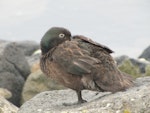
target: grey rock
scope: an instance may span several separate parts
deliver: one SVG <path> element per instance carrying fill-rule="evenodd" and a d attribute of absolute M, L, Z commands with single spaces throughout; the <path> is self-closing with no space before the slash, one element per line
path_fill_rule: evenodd
<path fill-rule="evenodd" d="M 35 51 L 40 48 L 40 45 L 34 41 L 23 41 L 21 42 L 17 42 L 16 45 L 20 50 L 21 48 L 21 52 L 22 50 L 26 56 L 31 56 L 34 52 Z"/>
<path fill-rule="evenodd" d="M 143 62 L 138 59 L 136 59 L 130 58 L 131 63 L 134 65 L 139 67 L 141 73 L 145 73 L 145 69 L 148 64 L 148 63 Z"/>
<path fill-rule="evenodd" d="M 24 84 L 24 82 L 27 77 L 30 73 L 30 68 L 28 63 L 23 52 L 16 46 L 16 43 L 4 41 L 0 41 L 0 87 L 8 89 L 12 93 L 12 97 L 9 100 L 14 104 L 18 106 L 20 105 L 20 99 L 22 88 Z"/>
<path fill-rule="evenodd" d="M 17 113 L 18 109 L 18 108 L 9 102 L 3 97 L 0 96 L 0 113 Z"/>
<path fill-rule="evenodd" d="M 22 103 L 23 103 L 28 100 L 32 98 L 37 94 L 44 91 L 54 90 L 63 89 L 65 88 L 61 85 L 57 83 L 49 77 L 47 77 L 47 76 L 43 74 L 41 70 L 38 70 L 38 71 L 31 73 L 28 77 L 24 85 L 22 93 Z"/>
<path fill-rule="evenodd" d="M 149 61 L 150 61 L 150 46 L 148 46 L 139 57 L 140 58 L 144 58 Z"/>
<path fill-rule="evenodd" d="M 142 78 L 137 78 L 135 82 L 135 86 L 123 92 L 119 92 L 112 94 L 108 92 L 100 93 L 92 91 L 84 91 L 83 94 L 83 98 L 87 100 L 88 102 L 83 104 L 66 106 L 62 103 L 73 103 L 77 102 L 77 97 L 74 91 L 70 90 L 71 89 L 64 90 L 60 90 L 43 92 L 37 95 L 33 98 L 22 105 L 18 112 L 19 113 L 121 113 L 125 112 L 134 113 L 150 113 L 150 77 L 144 77 Z"/>
<path fill-rule="evenodd" d="M 26 58 L 31 68 L 35 63 L 36 63 L 40 61 L 40 59 L 41 53 L 38 53 L 39 50 L 35 51 L 31 56 L 27 56 Z"/>
<path fill-rule="evenodd" d="M 22 89 L 24 83 L 24 79 L 20 76 L 16 76 L 15 74 L 8 72 L 3 72 L 1 73 L 0 74 L 0 87 L 6 88 L 7 89 L 12 93 L 12 97 L 8 99 L 8 100 L 17 106 L 20 106 L 20 102 Z"/>
<path fill-rule="evenodd" d="M 123 61 L 128 60 L 130 58 L 128 56 L 124 55 L 117 57 L 114 58 L 117 63 L 117 65 L 119 65 L 123 63 Z"/>
<path fill-rule="evenodd" d="M 26 79 L 27 77 L 30 73 L 30 68 L 28 63 L 22 51 L 17 47 L 15 43 L 11 43 L 7 45 L 4 50 L 3 55 L 3 56 L 5 59 L 7 61 L 14 66 L 19 73 L 21 75 Z"/>

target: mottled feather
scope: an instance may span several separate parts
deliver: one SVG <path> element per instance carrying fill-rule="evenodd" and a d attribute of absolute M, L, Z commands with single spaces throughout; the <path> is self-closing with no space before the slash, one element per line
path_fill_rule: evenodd
<path fill-rule="evenodd" d="M 51 29 L 46 33 L 42 39 L 41 43 L 42 55 L 40 61 L 41 68 L 44 73 L 58 81 L 65 86 L 70 88 L 76 91 L 78 96 L 78 101 L 79 103 L 86 102 L 82 99 L 81 92 L 84 88 L 85 89 L 101 91 L 108 91 L 115 92 L 127 89 L 133 85 L 132 78 L 118 69 L 116 64 L 112 57 L 111 57 L 110 53 L 114 52 L 106 46 L 105 46 L 93 41 L 90 39 L 80 35 L 73 36 L 71 40 L 71 35 L 69 31 L 64 28 L 62 28 L 56 27 Z M 61 35 L 65 37 L 59 37 L 62 32 L 63 30 L 64 35 Z M 55 44 L 51 41 L 55 39 Z M 47 46 L 44 45 L 46 44 Z"/>

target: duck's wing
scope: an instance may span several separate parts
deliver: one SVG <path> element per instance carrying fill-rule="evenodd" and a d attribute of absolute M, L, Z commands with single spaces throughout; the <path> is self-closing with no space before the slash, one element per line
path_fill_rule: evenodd
<path fill-rule="evenodd" d="M 66 42 L 58 46 L 53 53 L 52 58 L 54 61 L 55 62 L 60 65 L 61 68 L 68 73 L 76 75 L 80 75 L 78 76 L 85 74 L 91 73 L 91 69 L 95 66 L 94 65 L 99 63 L 100 62 L 97 58 L 91 57 L 89 52 L 78 47 L 78 45 L 76 41 L 66 41 Z"/>
<path fill-rule="evenodd" d="M 110 49 L 110 48 L 106 46 L 96 42 L 92 40 L 91 39 L 81 35 L 76 35 L 72 37 L 72 39 L 76 39 L 81 40 L 85 42 L 87 42 L 91 44 L 99 47 L 102 48 L 109 53 L 113 53 L 114 51 Z"/>
<path fill-rule="evenodd" d="M 131 81 L 130 77 L 126 77 L 123 73 L 118 70 L 114 62 L 109 54 L 105 54 L 105 52 L 101 51 L 102 57 L 98 59 L 99 58 L 92 57 L 91 53 L 85 49 L 83 49 L 78 46 L 79 44 L 79 42 L 74 40 L 70 41 L 67 41 L 64 43 L 58 46 L 54 51 L 52 55 L 52 58 L 53 62 L 57 63 L 59 66 L 58 68 L 62 68 L 61 70 L 65 71 L 66 73 L 71 74 L 71 76 L 85 76 L 82 78 L 84 78 L 88 79 L 89 76 L 91 80 L 95 84 L 94 87 L 99 87 L 97 88 L 103 91 L 108 91 L 115 92 L 121 90 L 123 90 L 131 86 L 132 84 L 132 79 Z M 87 86 L 93 87 L 88 81 L 86 85 L 85 83 L 85 87 L 89 87 Z"/>

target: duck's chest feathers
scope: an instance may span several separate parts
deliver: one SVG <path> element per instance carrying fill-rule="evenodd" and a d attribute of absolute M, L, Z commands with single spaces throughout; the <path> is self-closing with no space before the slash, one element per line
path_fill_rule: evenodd
<path fill-rule="evenodd" d="M 46 59 L 42 58 L 44 59 L 41 58 L 41 63 L 40 61 L 41 69 L 46 75 L 59 82 L 65 86 L 73 89 L 77 89 L 79 87 L 80 89 L 80 87 L 82 88 L 81 82 L 81 78 L 80 76 L 76 76 L 68 73 L 66 71 L 65 72 L 63 68 L 54 61 L 49 59 L 50 58 L 44 58 Z"/>
<path fill-rule="evenodd" d="M 59 78 L 57 77 L 58 75 L 60 79 L 61 76 L 60 75 L 62 74 L 61 70 L 58 66 L 52 59 L 51 57 L 43 58 L 45 57 L 41 58 L 41 63 L 40 61 L 41 69 L 47 76 L 48 76 L 54 79 Z"/>

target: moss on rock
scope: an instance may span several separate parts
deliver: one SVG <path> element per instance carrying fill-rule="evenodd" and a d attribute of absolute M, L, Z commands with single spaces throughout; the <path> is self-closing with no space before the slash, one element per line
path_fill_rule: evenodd
<path fill-rule="evenodd" d="M 130 60 L 125 60 L 125 62 L 124 60 L 122 64 L 118 66 L 120 70 L 130 75 L 134 78 L 140 77 L 141 75 L 140 70 L 138 66 L 134 66 L 131 62 Z"/>
<path fill-rule="evenodd" d="M 147 65 L 145 69 L 145 76 L 150 76 L 150 65 Z"/>

